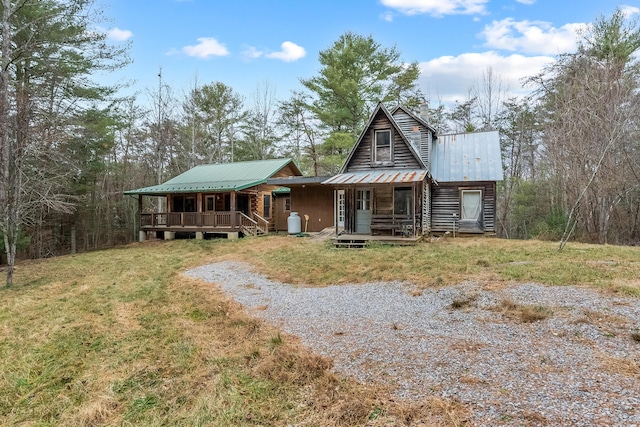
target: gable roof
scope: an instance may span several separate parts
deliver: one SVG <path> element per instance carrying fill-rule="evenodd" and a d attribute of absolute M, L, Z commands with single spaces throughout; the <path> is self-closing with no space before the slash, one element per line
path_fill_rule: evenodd
<path fill-rule="evenodd" d="M 237 191 L 265 183 L 270 178 L 289 165 L 296 175 L 303 175 L 291 159 L 274 159 L 266 160 L 216 164 L 199 165 L 161 184 L 127 191 L 123 194 L 154 195 L 176 193 L 218 192 L 227 191 Z"/>
<path fill-rule="evenodd" d="M 393 117 L 380 101 L 370 116 L 363 130 L 348 155 L 340 171 L 340 174 L 345 173 L 354 155 L 379 112 L 382 112 L 390 122 L 394 129 L 399 135 L 421 167 L 428 169 L 419 155 L 415 150 L 414 146 L 409 141 L 407 137 Z"/>
<path fill-rule="evenodd" d="M 405 113 L 410 116 L 424 126 L 433 133 L 435 139 L 437 137 L 437 133 L 436 129 L 432 126 L 423 118 L 402 105 L 397 105 L 393 110 L 391 114 L 395 115 L 398 110 L 402 110 Z"/>
<path fill-rule="evenodd" d="M 487 181 L 496 181 L 503 180 L 503 170 L 499 135 L 498 131 L 441 135 L 433 142 L 431 172 L 435 180 L 439 182 Z"/>

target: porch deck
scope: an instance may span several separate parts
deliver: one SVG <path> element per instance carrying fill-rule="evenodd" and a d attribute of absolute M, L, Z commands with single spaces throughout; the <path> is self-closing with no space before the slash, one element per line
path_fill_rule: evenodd
<path fill-rule="evenodd" d="M 341 234 L 333 239 L 333 243 L 336 248 L 364 248 L 370 242 L 374 242 L 393 245 L 414 245 L 422 240 L 423 236 L 410 236 L 406 237 L 386 235 L 374 235 L 352 234 Z"/>
<path fill-rule="evenodd" d="M 250 217 L 242 212 L 220 211 L 214 212 L 174 212 L 144 213 L 140 215 L 140 230 L 146 231 L 191 232 L 216 233 L 224 233 L 241 232 L 246 235 L 261 235 L 268 234 L 269 230 L 269 221 L 255 213 Z"/>

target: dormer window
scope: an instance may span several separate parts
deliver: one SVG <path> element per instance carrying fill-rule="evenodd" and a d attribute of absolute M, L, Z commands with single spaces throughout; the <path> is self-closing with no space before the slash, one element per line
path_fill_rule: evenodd
<path fill-rule="evenodd" d="M 374 142 L 374 156 L 375 154 L 374 162 L 376 163 L 391 162 L 391 130 L 379 130 L 375 131 Z"/>

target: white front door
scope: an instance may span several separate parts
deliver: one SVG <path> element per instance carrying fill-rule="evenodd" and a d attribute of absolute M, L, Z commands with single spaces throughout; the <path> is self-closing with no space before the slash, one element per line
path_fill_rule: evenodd
<path fill-rule="evenodd" d="M 337 190 L 337 207 L 336 216 L 337 216 L 336 220 L 338 227 L 344 227 L 345 223 L 345 190 Z"/>

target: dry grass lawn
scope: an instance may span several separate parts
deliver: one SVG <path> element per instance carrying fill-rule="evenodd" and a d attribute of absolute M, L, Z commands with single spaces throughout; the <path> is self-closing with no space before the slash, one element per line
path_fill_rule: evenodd
<path fill-rule="evenodd" d="M 395 402 L 385 387 L 365 386 L 331 373 L 331 361 L 308 352 L 296 339 L 246 315 L 238 305 L 206 283 L 185 278 L 179 273 L 193 266 L 226 259 L 245 261 L 273 279 L 309 286 L 392 280 L 410 281 L 419 290 L 473 279 L 489 286 L 507 286 L 513 282 L 533 281 L 547 284 L 589 286 L 608 292 L 640 296 L 640 249 L 632 248 L 571 244 L 560 254 L 552 243 L 475 239 L 442 240 L 411 247 L 375 246 L 365 250 L 337 250 L 312 239 L 272 236 L 240 240 L 149 242 L 121 248 L 19 264 L 14 287 L 0 289 L 0 425 L 79 426 L 139 425 L 190 426 L 308 425 L 313 426 L 394 425 L 464 425 L 466 409 L 457 402 L 434 397 L 420 402 Z M 638 370 L 613 360 L 602 361 L 611 369 Z"/>

